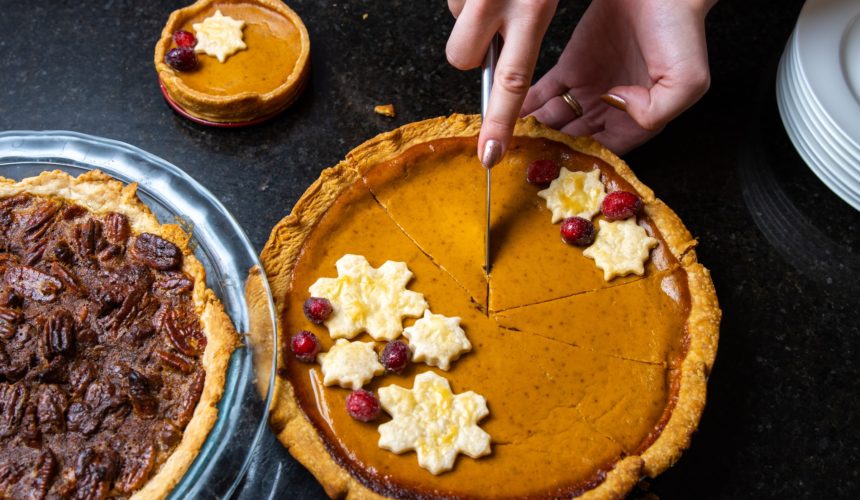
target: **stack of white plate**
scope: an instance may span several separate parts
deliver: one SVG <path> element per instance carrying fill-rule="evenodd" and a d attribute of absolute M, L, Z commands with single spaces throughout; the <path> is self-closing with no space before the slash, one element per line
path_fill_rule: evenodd
<path fill-rule="evenodd" d="M 860 0 L 808 0 L 804 6 L 781 59 L 777 77 L 777 97 L 779 110 L 789 136 L 800 155 L 817 176 L 835 193 L 856 209 L 860 211 Z"/>

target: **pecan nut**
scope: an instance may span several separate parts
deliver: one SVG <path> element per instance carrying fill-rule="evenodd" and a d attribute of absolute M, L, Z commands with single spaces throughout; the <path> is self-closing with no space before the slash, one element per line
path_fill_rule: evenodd
<path fill-rule="evenodd" d="M 17 325 L 21 317 L 21 313 L 19 310 L 6 307 L 0 307 L 0 337 L 8 339 L 14 335 L 17 329 Z"/>
<path fill-rule="evenodd" d="M 51 359 L 56 356 L 69 354 L 75 348 L 75 320 L 71 313 L 64 309 L 60 309 L 54 311 L 48 318 L 43 327 L 43 352 L 46 359 Z"/>
<path fill-rule="evenodd" d="M 17 294 L 41 302 L 49 302 L 55 300 L 59 291 L 62 289 L 62 283 L 56 278 L 50 275 L 28 266 L 14 266 L 7 269 L 4 277 L 5 281 L 12 289 Z"/>
<path fill-rule="evenodd" d="M 193 366 L 191 362 L 180 355 L 161 350 L 156 350 L 155 354 L 165 366 L 181 373 L 191 373 L 193 370 Z"/>
<path fill-rule="evenodd" d="M 24 385 L 18 384 L 0 384 L 0 437 L 8 437 L 16 432 L 23 418 L 28 398 L 28 390 Z"/>
<path fill-rule="evenodd" d="M 130 235 L 130 227 L 128 219 L 125 215 L 115 212 L 111 212 L 104 216 L 104 233 L 108 241 L 117 245 L 123 245 Z"/>
<path fill-rule="evenodd" d="M 175 410 L 174 423 L 182 429 L 190 422 L 202 392 L 205 380 L 205 372 L 201 371 L 196 371 L 193 376 L 191 382 L 186 391 L 182 394 L 179 406 Z"/>
<path fill-rule="evenodd" d="M 112 482 L 116 475 L 118 459 L 115 453 L 109 450 L 97 451 L 91 448 L 87 448 L 79 453 L 74 468 L 74 474 L 76 483 L 74 496 L 75 498 L 99 500 L 107 498 L 110 492 Z"/>
<path fill-rule="evenodd" d="M 178 351 L 187 356 L 192 357 L 198 356 L 204 351 L 206 344 L 206 338 L 203 333 L 196 318 L 182 318 L 176 309 L 170 308 L 165 311 L 161 318 L 160 325 L 160 329 Z"/>
<path fill-rule="evenodd" d="M 24 220 L 23 225 L 25 233 L 25 240 L 30 241 L 34 241 L 42 238 L 54 223 L 55 217 L 59 210 L 61 205 L 52 201 L 47 201 L 38 205 Z"/>
<path fill-rule="evenodd" d="M 114 487 L 119 491 L 125 493 L 130 493 L 140 488 L 146 481 L 155 464 L 155 458 L 156 454 L 154 446 L 150 444 L 145 446 L 143 449 L 133 454 L 129 454 L 124 457 L 121 471 Z"/>
<path fill-rule="evenodd" d="M 139 415 L 145 418 L 150 418 L 156 415 L 158 408 L 158 401 L 153 395 L 150 382 L 146 377 L 137 371 L 132 369 L 128 374 L 129 394 L 134 412 Z"/>
<path fill-rule="evenodd" d="M 190 292 L 194 288 L 194 283 L 190 277 L 186 274 L 181 272 L 168 272 L 156 280 L 153 284 L 154 289 L 164 292 L 165 294 L 180 295 Z"/>
<path fill-rule="evenodd" d="M 44 448 L 38 456 L 36 463 L 35 474 L 32 485 L 33 489 L 33 498 L 42 499 L 46 497 L 54 480 L 58 468 L 58 464 L 54 454 L 50 449 Z"/>
<path fill-rule="evenodd" d="M 82 259 L 86 259 L 96 253 L 100 248 L 102 241 L 102 224 L 97 220 L 90 218 L 83 222 L 75 225 L 72 230 L 72 239 L 76 252 Z"/>
<path fill-rule="evenodd" d="M 54 385 L 49 385 L 40 393 L 37 408 L 37 416 L 41 431 L 46 434 L 55 434 L 65 431 L 65 412 L 68 405 L 67 397 L 63 391 Z"/>
<path fill-rule="evenodd" d="M 131 248 L 131 253 L 133 257 L 142 263 L 153 269 L 164 271 L 175 268 L 182 262 L 182 254 L 179 248 L 173 243 L 151 233 L 141 233 L 135 240 Z"/>

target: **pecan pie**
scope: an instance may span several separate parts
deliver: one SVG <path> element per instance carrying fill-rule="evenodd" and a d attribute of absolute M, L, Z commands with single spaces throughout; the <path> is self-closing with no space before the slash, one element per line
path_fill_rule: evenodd
<path fill-rule="evenodd" d="M 324 171 L 272 233 L 262 255 L 280 317 L 279 326 L 282 340 L 304 330 L 318 339 L 321 353 L 314 362 L 303 362 L 295 345 L 283 343 L 271 422 L 280 439 L 333 496 L 355 498 L 494 498 L 623 497 L 641 477 L 657 475 L 677 460 L 696 429 L 704 404 L 707 377 L 715 358 L 720 312 L 708 270 L 696 261 L 695 241 L 677 216 L 614 155 L 590 138 L 572 138 L 529 119 L 520 121 L 505 159 L 492 170 L 492 270 L 484 272 L 485 172 L 475 154 L 480 117 L 455 115 L 411 124 L 379 136 L 354 149 L 341 164 Z M 332 298 L 314 293 L 321 281 L 341 273 L 346 257 L 363 256 L 374 269 L 387 261 L 404 262 L 411 274 L 407 288 L 423 295 L 433 312 L 455 317 L 472 347 L 448 367 L 415 360 L 401 372 L 373 376 L 362 389 L 377 394 L 388 415 L 366 424 L 347 408 L 349 390 L 327 382 L 326 359 L 336 348 L 333 330 L 318 324 L 302 308 L 310 296 Z M 626 192 L 642 202 L 629 210 L 635 217 L 609 225 L 618 213 L 596 215 L 600 228 L 593 249 L 605 244 L 612 227 L 639 234 L 646 258 L 640 270 L 615 277 L 602 271 L 586 249 L 564 243 L 538 186 L 527 181 L 529 166 L 537 161 L 550 161 L 575 178 L 590 178 L 604 192 Z M 491 439 L 490 451 L 475 448 L 441 472 L 421 465 L 422 455 L 468 438 L 449 423 L 457 418 L 442 411 L 455 395 L 473 391 L 486 399 L 486 410 L 475 402 L 470 416 Z M 442 378 L 434 400 L 416 401 L 408 390 Z M 438 440 L 418 440 L 431 427 L 443 428 Z M 423 427 L 396 427 L 417 414 L 423 419 Z M 358 332 L 352 345 L 375 339 L 372 332 Z M 364 318 L 369 310 L 344 308 L 344 314 Z M 406 319 L 404 333 L 423 320 Z M 408 429 L 392 437 L 390 428 Z M 419 357 L 411 336 L 410 349 Z"/>
<path fill-rule="evenodd" d="M 196 455 L 216 419 L 230 352 L 238 345 L 237 336 L 219 301 L 204 283 L 204 270 L 188 248 L 188 236 L 176 225 L 161 225 L 135 195 L 136 185 L 125 186 L 96 170 L 74 178 L 58 170 L 17 182 L 0 177 L 0 498 L 89 498 L 164 497 L 178 481 Z"/>

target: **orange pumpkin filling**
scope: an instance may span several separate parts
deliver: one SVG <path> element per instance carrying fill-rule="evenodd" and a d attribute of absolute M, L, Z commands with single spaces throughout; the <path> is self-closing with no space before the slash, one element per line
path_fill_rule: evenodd
<path fill-rule="evenodd" d="M 326 352 L 334 343 L 324 327 L 310 323 L 301 311 L 310 285 L 319 278 L 336 276 L 335 262 L 345 254 L 361 254 L 376 268 L 386 260 L 403 261 L 415 275 L 407 288 L 424 294 L 432 312 L 462 318 L 461 324 L 473 347 L 446 372 L 413 362 L 403 374 L 378 376 L 364 388 L 373 391 L 390 384 L 411 387 L 415 376 L 431 369 L 449 379 L 454 392 L 475 391 L 486 398 L 491 414 L 479 423 L 492 437 L 492 454 L 478 459 L 459 457 L 451 471 L 435 476 L 418 466 L 414 453 L 395 454 L 378 447 L 377 423 L 353 421 L 344 408 L 348 389 L 323 386 L 319 365 L 287 360 L 284 376 L 293 384 L 297 401 L 337 461 L 367 486 L 382 494 L 408 496 L 419 494 L 492 497 L 552 496 L 580 492 L 595 486 L 622 457 L 647 447 L 659 434 L 672 410 L 677 384 L 676 364 L 684 356 L 690 300 L 686 271 L 669 250 L 655 223 L 643 215 L 638 223 L 661 244 L 651 252 L 644 277 L 632 275 L 605 282 L 602 271 L 576 247 L 564 245 L 537 188 L 525 182 L 526 166 L 535 159 L 550 159 L 571 170 L 599 169 L 608 190 L 636 190 L 606 163 L 549 140 L 517 137 L 502 163 L 493 169 L 493 266 L 489 277 L 483 270 L 485 174 L 474 155 L 476 138 L 437 139 L 414 147 L 392 160 L 366 168 L 361 179 L 340 195 L 305 240 L 294 269 L 283 318 L 285 337 L 303 329 L 315 332 Z M 352 340 L 370 341 L 364 333 Z"/>

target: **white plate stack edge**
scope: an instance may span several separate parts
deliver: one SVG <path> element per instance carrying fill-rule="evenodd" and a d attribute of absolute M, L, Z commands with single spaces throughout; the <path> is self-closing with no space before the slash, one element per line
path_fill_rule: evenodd
<path fill-rule="evenodd" d="M 795 28 L 787 44 L 778 69 L 776 91 L 779 111 L 789 137 L 802 158 L 819 179 L 848 204 L 860 212 L 860 0 L 808 0 L 802 10 Z"/>

